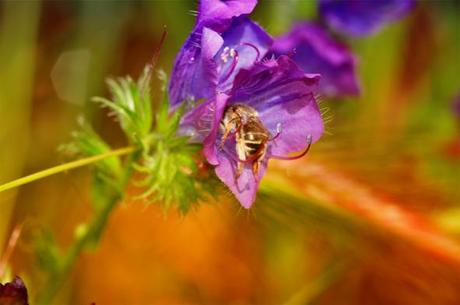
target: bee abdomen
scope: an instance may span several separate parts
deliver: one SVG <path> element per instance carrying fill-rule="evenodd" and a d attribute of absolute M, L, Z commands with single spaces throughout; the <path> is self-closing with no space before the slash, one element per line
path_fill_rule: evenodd
<path fill-rule="evenodd" d="M 244 144 L 247 151 L 252 153 L 257 151 L 260 147 L 262 143 L 260 142 L 245 142 Z"/>

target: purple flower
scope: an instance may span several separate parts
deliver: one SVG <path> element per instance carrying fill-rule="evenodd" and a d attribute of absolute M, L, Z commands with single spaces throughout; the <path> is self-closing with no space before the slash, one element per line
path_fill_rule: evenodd
<path fill-rule="evenodd" d="M 289 33 L 275 39 L 272 49 L 276 55 L 285 54 L 291 54 L 293 60 L 307 73 L 321 73 L 321 81 L 319 85 L 319 93 L 329 97 L 334 97 L 348 95 L 354 96 L 359 95 L 360 90 L 357 78 L 355 72 L 356 59 L 344 44 L 337 41 L 326 32 L 320 25 L 306 22 L 297 24 Z"/>
<path fill-rule="evenodd" d="M 317 74 L 305 74 L 288 56 L 281 56 L 277 59 L 265 59 L 266 55 L 273 43 L 271 37 L 260 27 L 245 16 L 240 15 L 242 6 L 246 8 L 248 1 L 225 1 L 226 5 L 230 3 L 235 10 L 221 9 L 222 1 L 201 1 L 199 19 L 203 18 L 206 7 L 206 22 L 199 20 L 194 30 L 177 57 L 169 88 L 171 98 L 172 110 L 185 101 L 190 108 L 181 120 L 180 133 L 190 135 L 193 141 L 203 142 L 203 152 L 208 162 L 215 166 L 215 173 L 230 189 L 245 208 L 249 208 L 255 200 L 258 186 L 270 158 L 292 159 L 297 157 L 288 157 L 289 153 L 304 150 L 298 157 L 306 153 L 311 143 L 318 140 L 323 131 L 323 122 L 314 95 L 319 79 Z M 187 59 L 192 53 L 194 60 Z M 201 100 L 201 103 L 189 103 Z M 244 15 L 251 10 L 246 9 Z M 237 7 L 239 14 L 235 13 Z"/>
<path fill-rule="evenodd" d="M 22 280 L 17 276 L 12 282 L 4 284 L 0 284 L 0 304 L 5 305 L 28 305 L 28 297 L 27 290 Z"/>
<path fill-rule="evenodd" d="M 453 99 L 452 105 L 452 109 L 454 114 L 456 118 L 460 120 L 460 93 L 458 93 Z"/>
<path fill-rule="evenodd" d="M 379 30 L 386 24 L 397 20 L 405 16 L 415 5 L 415 0 L 319 0 L 319 11 L 321 16 L 330 27 L 335 31 L 342 34 L 350 36 L 366 36 L 375 33 Z"/>
<path fill-rule="evenodd" d="M 313 93 L 319 80 L 319 75 L 313 74 L 306 74 L 298 68 L 296 64 L 286 56 L 281 56 L 277 59 L 256 62 L 249 68 L 241 69 L 237 74 L 230 88 L 225 92 L 217 93 L 214 98 L 207 100 L 185 116 L 182 123 L 189 131 L 193 130 L 204 142 L 204 154 L 210 164 L 215 165 L 216 174 L 230 189 L 245 208 L 249 208 L 255 200 L 259 183 L 264 174 L 269 158 L 286 159 L 295 159 L 286 156 L 292 152 L 303 150 L 302 156 L 306 153 L 311 143 L 319 139 L 323 131 L 323 124 L 320 112 Z M 253 160 L 238 151 L 237 139 L 240 134 L 239 127 L 235 126 L 227 138 L 223 139 L 224 129 L 223 122 L 230 109 L 242 107 L 256 112 L 256 117 L 265 129 L 267 136 L 263 154 L 260 159 Z M 246 148 L 256 149 L 261 147 L 257 141 L 251 141 L 251 131 L 254 127 L 243 130 L 252 123 L 253 116 L 249 115 L 241 120 L 247 120 L 242 124 L 243 134 L 248 142 Z M 256 133 L 261 133 L 260 129 L 255 128 Z"/>

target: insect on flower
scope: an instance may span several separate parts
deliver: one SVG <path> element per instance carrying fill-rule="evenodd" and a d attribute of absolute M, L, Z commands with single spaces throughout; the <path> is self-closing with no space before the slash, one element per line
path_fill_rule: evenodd
<path fill-rule="evenodd" d="M 220 127 L 222 136 L 219 148 L 223 149 L 226 140 L 232 133 L 236 139 L 235 151 L 238 159 L 237 162 L 238 165 L 236 175 L 236 180 L 241 174 L 246 163 L 251 163 L 253 174 L 257 181 L 259 168 L 266 155 L 268 147 L 268 143 L 276 139 L 281 134 L 280 123 L 277 127 L 277 134 L 273 138 L 260 119 L 257 111 L 253 108 L 247 105 L 237 103 L 227 107 L 224 113 L 223 118 L 220 123 Z M 296 159 L 305 155 L 308 151 L 311 145 L 312 138 L 310 134 L 307 139 L 307 148 L 299 156 L 293 157 L 289 157 L 271 156 L 271 158 L 290 160 Z"/>
<path fill-rule="evenodd" d="M 169 88 L 172 99 L 171 111 L 175 109 L 183 102 L 189 108 L 181 120 L 180 133 L 191 136 L 193 141 L 203 143 L 203 153 L 209 163 L 214 166 L 217 177 L 226 184 L 243 206 L 247 209 L 253 204 L 260 181 L 265 172 L 269 159 L 291 160 L 304 156 L 312 143 L 319 139 L 323 131 L 323 122 L 315 99 L 315 95 L 320 76 L 316 74 L 305 74 L 289 56 L 282 55 L 277 58 L 267 56 L 274 40 L 258 25 L 250 20 L 245 14 L 250 13 L 256 1 L 249 7 L 248 2 L 207 0 L 200 3 L 200 9 L 214 5 L 219 9 L 213 10 L 212 19 L 205 19 L 210 16 L 199 11 L 197 24 L 177 57 Z M 291 153 L 301 151 L 298 156 L 290 157 Z M 190 63 L 191 54 L 194 60 Z M 220 10 L 224 5 L 228 8 Z"/>
<path fill-rule="evenodd" d="M 204 144 L 203 153 L 210 164 L 215 166 L 215 173 L 232 191 L 244 207 L 249 208 L 255 200 L 259 183 L 265 172 L 269 159 L 293 160 L 305 155 L 313 142 L 319 139 L 323 131 L 323 122 L 314 95 L 320 75 L 303 73 L 291 59 L 286 56 L 280 56 L 279 58 L 257 62 L 250 68 L 240 70 L 232 83 L 231 89 L 225 92 L 219 92 L 212 98 L 206 100 L 185 114 L 181 122 L 183 131 Z M 291 157 L 290 153 L 298 151 L 302 153 Z"/>

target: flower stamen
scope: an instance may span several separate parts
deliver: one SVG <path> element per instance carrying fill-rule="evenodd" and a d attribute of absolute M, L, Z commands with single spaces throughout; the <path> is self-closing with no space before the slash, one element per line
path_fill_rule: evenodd
<path fill-rule="evenodd" d="M 307 154 L 311 146 L 312 142 L 312 137 L 313 136 L 309 135 L 307 137 L 307 146 L 303 152 L 296 156 L 288 157 L 290 156 L 282 156 L 270 155 L 270 159 L 271 158 L 282 160 L 295 160 L 301 158 Z"/>
<path fill-rule="evenodd" d="M 270 137 L 268 141 L 270 142 L 276 140 L 280 135 L 282 130 L 281 127 L 281 123 L 278 123 L 277 126 L 276 132 L 277 131 L 276 135 L 271 138 Z"/>
<path fill-rule="evenodd" d="M 258 48 L 258 47 L 251 43 L 245 42 L 241 43 L 240 45 L 244 46 L 248 46 L 252 48 L 256 51 L 256 60 L 255 58 L 254 63 L 258 62 L 260 57 L 260 52 Z"/>
<path fill-rule="evenodd" d="M 233 59 L 230 67 L 227 73 L 220 82 L 226 82 L 230 77 L 233 73 L 235 69 L 238 62 L 239 56 L 238 51 L 232 48 L 225 47 L 221 55 L 221 60 L 225 63 L 227 62 L 229 58 Z"/>

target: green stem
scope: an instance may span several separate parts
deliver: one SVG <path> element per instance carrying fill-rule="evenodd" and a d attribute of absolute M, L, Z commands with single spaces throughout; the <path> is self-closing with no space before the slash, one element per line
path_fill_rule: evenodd
<path fill-rule="evenodd" d="M 51 304 L 53 300 L 65 282 L 72 268 L 82 251 L 96 244 L 106 226 L 109 216 L 118 203 L 122 200 L 124 194 L 124 190 L 127 186 L 130 180 L 132 173 L 133 164 L 136 158 L 135 154 L 130 154 L 126 163 L 124 173 L 118 182 L 118 187 L 112 189 L 111 193 L 108 194 L 106 203 L 101 210 L 100 209 L 87 226 L 87 229 L 80 235 L 77 238 L 62 260 L 60 267 L 57 272 L 49 277 L 46 283 L 41 295 L 38 300 L 37 304 L 41 304 L 45 305 Z"/>
<path fill-rule="evenodd" d="M 36 304 L 41 304 L 45 305 L 52 304 L 52 302 L 64 284 L 72 268 L 80 254 L 84 249 L 91 245 L 94 245 L 96 241 L 96 236 L 100 237 L 100 234 L 105 226 L 111 212 L 121 198 L 118 193 L 110 198 L 104 207 L 91 221 L 86 232 L 79 236 L 74 242 L 71 247 L 63 258 L 58 270 L 56 274 L 51 274 L 48 278 L 43 289 L 42 289 Z"/>
<path fill-rule="evenodd" d="M 134 151 L 134 147 L 126 147 L 114 150 L 98 155 L 85 158 L 70 162 L 47 169 L 12 181 L 4 184 L 0 186 L 0 192 L 2 192 L 43 178 L 62 172 L 83 166 L 94 163 L 109 157 L 123 155 L 128 154 Z"/>

